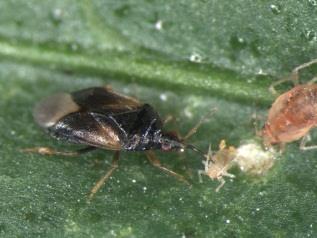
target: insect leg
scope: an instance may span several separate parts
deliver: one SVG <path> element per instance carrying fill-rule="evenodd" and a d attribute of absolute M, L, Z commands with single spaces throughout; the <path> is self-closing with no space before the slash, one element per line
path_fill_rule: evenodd
<path fill-rule="evenodd" d="M 47 147 L 36 147 L 23 149 L 20 151 L 30 153 L 35 153 L 43 155 L 53 155 L 72 156 L 77 156 L 91 151 L 97 149 L 96 147 L 89 146 L 84 148 L 76 151 L 58 151 L 54 149 Z"/>
<path fill-rule="evenodd" d="M 173 119 L 174 121 L 174 117 L 171 115 L 167 115 L 165 119 L 163 121 L 163 125 L 164 125 L 172 121 Z"/>
<path fill-rule="evenodd" d="M 230 178 L 234 178 L 237 177 L 233 174 L 227 172 L 223 172 L 223 176 L 225 176 Z"/>
<path fill-rule="evenodd" d="M 146 156 L 147 158 L 153 166 L 154 166 L 175 177 L 179 180 L 187 184 L 188 185 L 190 185 L 190 183 L 181 175 L 161 165 L 160 161 L 156 158 L 154 153 L 152 152 L 154 151 L 146 151 Z"/>
<path fill-rule="evenodd" d="M 302 139 L 300 143 L 300 150 L 310 150 L 317 149 L 317 145 L 306 146 L 306 143 L 310 141 L 311 139 L 310 134 L 306 134 L 308 135 L 305 135 Z"/>
<path fill-rule="evenodd" d="M 209 117 L 216 111 L 217 111 L 217 108 L 214 108 L 210 110 L 207 114 L 203 116 L 193 128 L 188 131 L 188 133 L 181 139 L 184 141 L 188 139 L 194 134 L 195 134 L 201 125 L 205 122 L 206 122 Z"/>
<path fill-rule="evenodd" d="M 88 201 L 90 201 L 98 191 L 105 183 L 116 169 L 118 168 L 118 161 L 120 157 L 120 152 L 118 151 L 116 151 L 113 158 L 111 165 L 111 167 L 95 184 L 91 190 L 88 196 Z"/>
<path fill-rule="evenodd" d="M 317 77 L 313 77 L 307 84 L 312 85 L 310 84 L 314 84 L 317 80 Z"/>
<path fill-rule="evenodd" d="M 262 133 L 262 129 L 260 125 L 259 124 L 260 121 L 263 120 L 263 117 L 259 115 L 258 114 L 256 110 L 251 116 L 251 122 L 254 128 L 255 134 L 257 137 L 261 137 Z"/>
<path fill-rule="evenodd" d="M 293 69 L 292 74 L 293 76 L 294 74 L 293 78 L 294 76 L 293 80 L 297 80 L 298 82 L 298 75 L 299 71 L 303 69 L 311 66 L 312 65 L 317 63 L 317 59 L 314 59 L 310 61 L 300 65 Z"/>
<path fill-rule="evenodd" d="M 292 81 L 294 84 L 295 85 L 299 84 L 299 71 L 303 69 L 311 66 L 312 65 L 317 63 L 317 59 L 314 59 L 310 61 L 305 63 L 298 66 L 292 70 L 291 75 L 283 79 L 277 81 L 271 84 L 271 85 L 269 88 L 270 92 L 273 94 L 277 94 L 276 89 L 275 91 L 275 86 L 276 86 L 287 81 Z"/>
<path fill-rule="evenodd" d="M 298 83 L 298 74 L 292 73 L 291 75 L 281 79 L 274 82 L 269 86 L 269 90 L 273 95 L 277 95 L 278 93 L 276 89 L 274 88 L 277 86 L 285 82 L 292 81 L 296 86 Z"/>
<path fill-rule="evenodd" d="M 219 192 L 220 189 L 224 186 L 225 182 L 226 181 L 222 178 L 220 178 L 219 181 L 220 181 L 220 185 L 217 187 L 215 191 L 218 192 Z"/>
<path fill-rule="evenodd" d="M 198 170 L 199 183 L 203 183 L 202 176 L 202 175 L 206 175 L 206 172 L 203 170 Z"/>

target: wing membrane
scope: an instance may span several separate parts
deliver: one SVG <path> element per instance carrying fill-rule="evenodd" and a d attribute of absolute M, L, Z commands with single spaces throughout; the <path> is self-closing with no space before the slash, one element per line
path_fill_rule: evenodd
<path fill-rule="evenodd" d="M 76 112 L 64 117 L 56 124 L 52 127 L 48 128 L 48 130 L 52 136 L 61 139 L 66 140 L 71 143 L 84 144 L 96 147 L 103 148 L 111 150 L 121 150 L 120 136 L 120 132 L 114 127 L 112 125 L 111 121 L 102 120 L 104 121 L 98 121 L 91 113 L 87 112 Z"/>
<path fill-rule="evenodd" d="M 134 110 L 142 106 L 142 105 L 137 99 L 119 94 L 106 87 L 93 87 L 95 88 L 90 88 L 74 92 L 71 94 L 74 101 L 80 106 L 82 110 L 89 111 L 101 112 L 106 113 L 115 113 L 122 112 L 130 110 Z"/>

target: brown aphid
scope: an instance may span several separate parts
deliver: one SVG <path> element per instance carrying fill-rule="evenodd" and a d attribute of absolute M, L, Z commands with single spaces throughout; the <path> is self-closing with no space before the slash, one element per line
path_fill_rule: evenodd
<path fill-rule="evenodd" d="M 283 148 L 285 144 L 303 138 L 300 148 L 304 150 L 313 149 L 317 148 L 317 146 L 305 146 L 305 145 L 309 137 L 308 132 L 317 125 L 317 84 L 311 83 L 317 79 L 313 77 L 313 80 L 309 83 L 295 86 L 295 87 L 279 96 L 272 105 L 269 111 L 267 120 L 262 130 L 261 135 L 263 139 L 265 147 L 269 147 L 276 144 Z M 317 62 L 315 60 L 297 67 L 293 70 L 291 76 L 285 79 L 279 81 L 274 85 L 287 81 L 298 82 L 298 72 L 299 70 L 309 66 Z M 272 85 L 270 90 L 275 91 Z"/>
<path fill-rule="evenodd" d="M 224 186 L 225 182 L 224 177 L 234 178 L 235 176 L 232 174 L 228 173 L 228 170 L 233 166 L 232 162 L 234 159 L 236 155 L 236 149 L 230 145 L 229 149 L 226 145 L 226 144 L 225 140 L 222 140 L 219 145 L 219 149 L 214 155 L 209 145 L 209 147 L 208 153 L 205 156 L 206 160 L 203 163 L 205 167 L 204 170 L 199 170 L 198 173 L 199 177 L 199 181 L 202 182 L 202 178 L 201 176 L 202 174 L 207 176 L 211 178 L 212 180 L 216 179 L 216 180 L 220 181 L 220 185 L 217 187 L 215 191 L 217 192 Z"/>
<path fill-rule="evenodd" d="M 268 118 L 262 131 L 262 135 L 266 146 L 277 144 L 285 144 L 299 139 L 306 135 L 310 130 L 312 128 L 316 126 L 317 122 L 317 87 L 316 83 L 311 85 L 299 85 L 287 92 L 279 96 L 272 105 L 271 109 L 269 111 Z"/>

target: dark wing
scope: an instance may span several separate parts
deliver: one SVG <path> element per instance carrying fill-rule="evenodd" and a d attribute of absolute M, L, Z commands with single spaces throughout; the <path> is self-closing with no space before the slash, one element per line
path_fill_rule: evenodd
<path fill-rule="evenodd" d="M 129 111 L 137 109 L 143 105 L 137 100 L 137 99 L 119 94 L 106 87 L 95 87 L 89 88 L 71 93 L 72 98 L 75 103 L 83 110 L 88 111 L 92 111 L 105 113 L 109 112 L 111 113 L 115 113 Z"/>
<path fill-rule="evenodd" d="M 77 112 L 68 115 L 59 120 L 56 124 L 48 128 L 47 129 L 50 134 L 58 139 L 65 140 L 72 143 L 83 144 L 92 146 L 100 148 L 104 148 L 110 150 L 121 150 L 121 142 L 122 134 L 120 130 L 113 122 L 111 118 L 104 117 L 100 117 L 90 112 Z"/>

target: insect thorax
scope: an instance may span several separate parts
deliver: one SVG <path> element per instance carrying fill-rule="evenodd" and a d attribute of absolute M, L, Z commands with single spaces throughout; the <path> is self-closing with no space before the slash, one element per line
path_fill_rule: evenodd
<path fill-rule="evenodd" d="M 124 149 L 128 151 L 142 151 L 156 149 L 160 149 L 161 145 L 160 144 L 161 139 L 161 134 L 160 130 L 150 133 L 136 134 L 135 134 L 129 137 L 125 143 L 124 144 Z"/>

